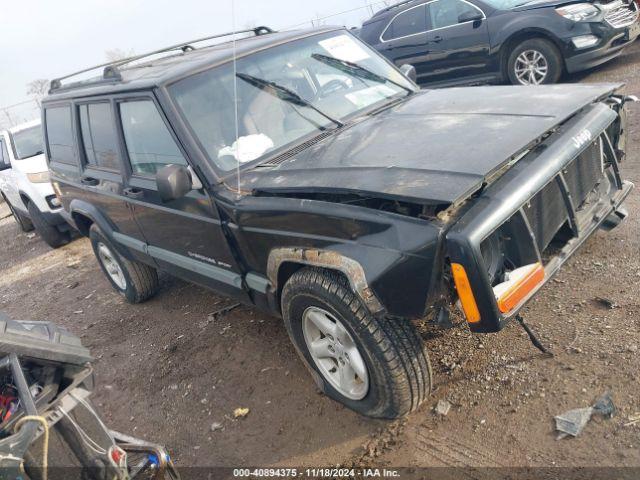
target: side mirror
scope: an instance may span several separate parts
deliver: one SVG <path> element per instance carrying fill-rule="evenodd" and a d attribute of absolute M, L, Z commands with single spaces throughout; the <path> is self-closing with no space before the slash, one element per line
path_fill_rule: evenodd
<path fill-rule="evenodd" d="M 168 165 L 160 169 L 156 174 L 156 183 L 159 194 L 163 202 L 167 202 L 181 198 L 188 194 L 195 186 L 200 185 L 200 181 L 192 182 L 192 172 L 186 166 L 180 165 Z"/>
<path fill-rule="evenodd" d="M 484 17 L 482 13 L 476 10 L 472 10 L 474 11 L 468 11 L 463 13 L 459 15 L 458 20 L 459 23 L 463 23 L 479 21 L 483 20 Z"/>
<path fill-rule="evenodd" d="M 408 78 L 414 82 L 416 82 L 417 78 L 417 74 L 416 70 L 414 66 L 410 64 L 403 64 L 399 69 L 404 76 Z"/>

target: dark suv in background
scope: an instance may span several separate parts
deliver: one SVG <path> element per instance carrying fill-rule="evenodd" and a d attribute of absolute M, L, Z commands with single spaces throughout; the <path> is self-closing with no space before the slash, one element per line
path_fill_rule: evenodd
<path fill-rule="evenodd" d="M 432 377 L 427 352 L 413 320 L 445 319 L 451 310 L 460 310 L 474 332 L 499 332 L 599 226 L 614 227 L 625 214 L 619 208 L 633 186 L 621 178 L 618 165 L 624 156 L 627 129 L 624 104 L 629 99 L 615 92 L 621 85 L 585 85 L 533 87 L 478 87 L 422 91 L 375 51 L 341 28 L 276 33 L 261 27 L 249 38 L 201 48 L 181 44 L 160 58 L 128 60 L 106 66 L 101 78 L 75 84 L 56 80 L 42 107 L 51 179 L 69 221 L 90 238 L 98 262 L 114 288 L 133 304 L 148 299 L 158 290 L 158 268 L 282 317 L 292 341 L 323 392 L 354 410 L 375 417 L 397 417 L 417 407 L 430 391 Z"/>
<path fill-rule="evenodd" d="M 563 72 L 575 72 L 597 66 L 615 57 L 640 34 L 637 5 L 631 0 L 616 0 L 608 2 L 588 2 L 557 0 L 542 1 L 528 0 L 413 0 L 398 4 L 380 11 L 364 23 L 359 36 L 397 65 L 412 64 L 417 72 L 417 82 L 422 85 L 443 86 L 460 84 L 508 81 L 513 84 L 541 84 L 558 82 Z"/>

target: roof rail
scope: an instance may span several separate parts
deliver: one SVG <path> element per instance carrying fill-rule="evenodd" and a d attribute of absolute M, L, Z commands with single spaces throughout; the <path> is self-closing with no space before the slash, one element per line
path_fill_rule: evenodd
<path fill-rule="evenodd" d="M 236 31 L 204 37 L 160 49 L 143 54 L 101 64 L 75 72 L 65 76 L 54 79 L 50 82 L 49 94 L 63 88 L 62 81 L 78 75 L 102 68 L 104 68 L 102 81 L 118 81 L 122 79 L 119 71 L 119 67 L 147 57 L 163 53 L 179 50 L 186 52 L 195 50 L 192 44 L 238 34 L 247 33 L 253 33 L 257 36 L 259 36 L 276 32 L 267 26 L 260 26 L 256 28 Z"/>
<path fill-rule="evenodd" d="M 376 17 L 382 14 L 400 7 L 406 4 L 408 4 L 416 1 L 418 0 L 404 0 L 384 8 L 374 13 L 374 14 L 372 18 Z"/>

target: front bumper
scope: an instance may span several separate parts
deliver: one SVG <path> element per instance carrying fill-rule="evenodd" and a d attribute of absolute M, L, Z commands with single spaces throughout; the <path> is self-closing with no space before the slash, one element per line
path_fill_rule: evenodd
<path fill-rule="evenodd" d="M 62 208 L 57 211 L 51 211 L 41 212 L 41 213 L 45 220 L 49 225 L 57 227 L 63 229 L 67 228 L 69 226 L 65 218 L 62 214 Z"/>
<path fill-rule="evenodd" d="M 632 183 L 621 181 L 618 169 L 618 152 L 609 135 L 618 117 L 613 109 L 601 103 L 592 105 L 581 115 L 567 122 L 559 130 L 519 161 L 498 180 L 487 188 L 474 204 L 447 234 L 447 248 L 451 262 L 462 265 L 466 271 L 481 320 L 468 324 L 473 332 L 495 332 L 500 330 L 536 293 L 558 270 L 565 262 L 621 204 L 633 188 Z M 500 311 L 481 246 L 491 236 L 498 236 L 503 256 L 516 267 L 539 262 L 544 266 L 544 282 L 537 284 L 508 314 Z"/>
<path fill-rule="evenodd" d="M 602 39 L 599 45 L 593 48 L 582 50 L 576 49 L 570 41 L 574 36 L 578 36 L 577 32 L 573 32 L 571 37 L 565 39 L 565 66 L 568 73 L 572 73 L 596 67 L 609 61 L 620 55 L 625 48 L 631 44 L 638 38 L 640 31 L 637 27 L 633 25 L 622 28 L 614 28 L 603 23 L 594 25 L 589 29 L 586 28 L 581 34 L 593 34 Z"/>

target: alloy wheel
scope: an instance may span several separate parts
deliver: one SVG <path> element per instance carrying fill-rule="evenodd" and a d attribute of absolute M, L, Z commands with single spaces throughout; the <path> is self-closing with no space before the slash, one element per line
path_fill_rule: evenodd
<path fill-rule="evenodd" d="M 369 376 L 365 362 L 355 342 L 343 324 L 333 315 L 319 307 L 309 307 L 303 312 L 302 325 L 305 342 L 312 358 L 326 380 L 342 395 L 353 400 L 360 400 L 366 396 L 369 388 Z"/>
<path fill-rule="evenodd" d="M 100 261 L 104 267 L 105 270 L 113 282 L 122 290 L 126 290 L 126 279 L 122 270 L 114 255 L 108 247 L 103 242 L 98 242 L 97 246 L 98 254 Z"/>
<path fill-rule="evenodd" d="M 519 83 L 523 85 L 538 85 L 544 82 L 547 77 L 549 70 L 549 65 L 547 59 L 540 51 L 534 50 L 525 50 L 517 56 L 514 66 L 514 72 Z"/>

